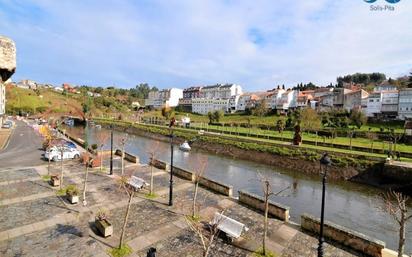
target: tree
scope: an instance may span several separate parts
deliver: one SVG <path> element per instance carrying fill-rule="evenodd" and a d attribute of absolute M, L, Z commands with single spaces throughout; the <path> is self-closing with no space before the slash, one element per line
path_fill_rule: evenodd
<path fill-rule="evenodd" d="M 412 88 L 412 72 L 410 72 L 410 73 L 407 85 L 408 88 Z"/>
<path fill-rule="evenodd" d="M 123 246 L 125 233 L 131 205 L 133 198 L 135 190 L 131 187 L 128 184 L 128 183 L 130 176 L 121 176 L 119 180 L 120 187 L 123 188 L 128 197 L 128 202 L 124 218 L 120 237 L 119 244 L 118 248 L 121 249 Z"/>
<path fill-rule="evenodd" d="M 100 150 L 99 157 L 100 155 L 100 171 L 102 171 L 103 165 L 103 148 L 109 138 L 109 134 L 108 133 L 104 131 L 100 131 L 97 135 L 97 139 L 98 147 Z"/>
<path fill-rule="evenodd" d="M 285 188 L 275 193 L 272 190 L 269 179 L 261 176 L 260 181 L 261 179 L 263 189 L 264 199 L 264 207 L 265 205 L 264 214 L 264 228 L 262 240 L 262 256 L 267 256 L 266 247 L 266 242 L 268 227 L 268 220 L 269 202 L 269 198 L 272 196 L 276 196 L 280 194 L 286 190 L 290 188 L 290 185 Z"/>
<path fill-rule="evenodd" d="M 87 204 L 86 195 L 87 183 L 89 167 L 93 160 L 88 152 L 85 152 L 83 156 L 83 162 L 85 165 L 85 174 L 83 190 L 83 206 L 86 206 Z"/>
<path fill-rule="evenodd" d="M 63 184 L 64 171 L 63 168 L 63 160 L 65 148 L 65 143 L 63 141 L 59 141 L 55 146 L 60 154 L 60 159 L 61 157 L 60 164 L 60 188 L 59 188 L 61 191 Z"/>
<path fill-rule="evenodd" d="M 221 119 L 224 115 L 224 112 L 222 110 L 218 110 L 213 113 L 213 118 L 215 122 L 219 123 Z"/>
<path fill-rule="evenodd" d="M 127 143 L 128 139 L 128 134 L 125 134 L 125 135 L 119 138 L 118 139 L 118 144 L 120 145 L 121 151 L 121 175 L 124 175 L 124 168 L 125 151 L 125 147 Z"/>
<path fill-rule="evenodd" d="M 301 116 L 305 118 L 301 119 L 301 127 L 302 127 L 304 131 L 315 131 L 316 135 L 316 146 L 317 144 L 317 138 L 318 132 L 322 125 L 320 117 L 316 111 L 314 109 L 310 108 L 306 108 L 301 112 Z"/>
<path fill-rule="evenodd" d="M 172 115 L 173 117 L 173 111 L 170 107 L 166 106 L 165 106 L 161 109 L 161 113 L 163 117 L 167 120 L 169 120 Z"/>
<path fill-rule="evenodd" d="M 281 134 L 281 138 L 283 139 L 283 132 L 285 128 L 285 123 L 283 119 L 279 119 L 276 124 L 278 132 Z"/>
<path fill-rule="evenodd" d="M 368 131 L 367 138 L 370 140 L 371 144 L 370 149 L 372 153 L 373 151 L 373 147 L 375 140 L 379 139 L 378 138 L 378 135 L 377 137 L 376 133 L 371 132 L 371 128 L 369 128 Z"/>
<path fill-rule="evenodd" d="M 349 117 L 351 125 L 353 125 L 357 127 L 359 129 L 364 125 L 367 123 L 367 118 L 363 112 L 359 110 L 355 109 L 353 109 L 350 114 L 350 117 Z"/>
<path fill-rule="evenodd" d="M 214 116 L 212 112 L 209 111 L 207 115 L 209 120 L 209 124 L 212 124 L 214 120 Z"/>
<path fill-rule="evenodd" d="M 199 184 L 202 177 L 206 169 L 207 165 L 207 156 L 206 159 L 203 159 L 197 160 L 195 165 L 194 172 L 194 191 L 193 195 L 192 214 L 192 218 L 195 219 L 198 217 L 196 210 L 196 203 L 198 191 Z"/>
<path fill-rule="evenodd" d="M 203 253 L 203 257 L 208 257 L 214 241 L 217 237 L 219 232 L 220 231 L 218 227 L 219 225 L 222 221 L 224 210 L 219 213 L 220 218 L 214 219 L 208 222 L 197 222 L 196 220 L 189 217 L 185 216 L 186 223 L 188 224 L 189 229 L 195 233 L 199 238 L 201 242 Z M 204 228 L 207 227 L 207 229 Z"/>
<path fill-rule="evenodd" d="M 157 151 L 159 147 L 159 142 L 157 141 L 150 147 L 151 151 L 149 153 L 150 159 L 149 163 L 150 167 L 150 186 L 149 195 L 152 196 L 154 195 L 154 164 L 156 156 Z"/>
<path fill-rule="evenodd" d="M 261 117 L 267 114 L 268 111 L 266 107 L 267 107 L 266 99 L 262 99 L 254 108 L 253 110 L 252 108 L 252 115 Z"/>
<path fill-rule="evenodd" d="M 398 253 L 398 257 L 403 257 L 404 250 L 406 238 L 406 225 L 409 220 L 412 219 L 412 214 L 408 214 L 408 204 L 407 204 L 410 198 L 402 193 L 391 190 L 389 192 L 385 193 L 383 197 L 385 205 L 385 209 L 395 220 L 399 226 L 399 232 Z"/>

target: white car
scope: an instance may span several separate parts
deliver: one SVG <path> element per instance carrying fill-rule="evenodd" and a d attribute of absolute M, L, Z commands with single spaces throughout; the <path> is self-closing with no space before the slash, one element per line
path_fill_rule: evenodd
<path fill-rule="evenodd" d="M 68 159 L 76 159 L 80 157 L 80 153 L 77 149 L 65 146 L 61 147 L 53 146 L 55 147 L 50 148 L 49 150 L 45 151 L 44 157 L 46 160 L 50 160 L 55 161 L 61 160 L 61 149 L 63 152 L 63 160 Z"/>

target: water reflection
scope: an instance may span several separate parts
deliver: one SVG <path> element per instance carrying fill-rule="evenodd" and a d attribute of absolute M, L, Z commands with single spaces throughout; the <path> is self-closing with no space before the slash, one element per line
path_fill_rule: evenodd
<path fill-rule="evenodd" d="M 178 147 L 174 147 L 174 161 L 176 165 L 185 168 L 193 168 L 197 160 L 207 157 L 208 161 L 205 175 L 222 182 L 233 185 L 235 196 L 239 190 L 244 190 L 255 194 L 262 195 L 262 187 L 257 172 L 270 179 L 274 193 L 290 185 L 290 190 L 281 196 L 273 196 L 272 200 L 291 207 L 291 221 L 300 222 L 300 215 L 305 212 L 320 217 L 320 208 L 322 188 L 320 176 L 309 176 L 298 172 L 288 171 L 266 165 L 214 155 L 194 148 L 190 153 L 180 151 Z M 355 230 L 386 242 L 388 247 L 393 249 L 397 248 L 397 226 L 392 218 L 380 208 L 384 203 L 379 196 L 381 191 L 370 187 L 345 181 L 331 182 L 327 183 L 325 216 L 327 220 Z M 157 148 L 156 158 L 168 161 L 170 160 L 170 144 L 134 135 L 130 137 L 125 151 L 138 155 L 142 163 L 148 163 L 150 149 Z M 95 142 L 97 130 L 89 129 L 88 136 L 90 144 Z M 412 242 L 412 224 L 407 229 L 407 242 Z M 72 133 L 82 136 L 83 130 L 78 128 L 72 128 Z M 407 251 L 412 251 L 412 244 L 409 243 Z M 122 136 L 121 132 L 115 132 L 115 137 Z M 109 149 L 108 143 L 105 148 Z"/>

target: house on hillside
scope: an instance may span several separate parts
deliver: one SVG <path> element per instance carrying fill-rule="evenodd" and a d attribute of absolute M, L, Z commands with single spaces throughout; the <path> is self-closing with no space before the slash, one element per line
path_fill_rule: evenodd
<path fill-rule="evenodd" d="M 277 103 L 276 108 L 280 113 L 285 113 L 290 109 L 295 109 L 297 105 L 297 103 L 296 105 L 298 95 L 298 91 L 294 90 L 288 90 L 282 94 L 281 97 Z"/>
<path fill-rule="evenodd" d="M 314 90 L 308 90 L 304 91 L 299 91 L 296 102 L 296 108 L 301 108 L 310 107 L 310 101 L 313 100 L 314 96 Z"/>
<path fill-rule="evenodd" d="M 382 116 L 386 119 L 393 119 L 397 118 L 398 114 L 399 102 L 399 93 L 397 90 L 393 90 L 389 91 L 390 90 L 384 90 L 386 91 L 381 91 L 382 97 L 382 103 L 381 112 Z"/>
<path fill-rule="evenodd" d="M 381 92 L 373 92 L 371 93 L 370 93 L 367 99 L 367 104 L 365 112 L 366 116 L 369 117 L 377 118 L 379 117 L 381 113 L 382 103 L 382 96 Z"/>
<path fill-rule="evenodd" d="M 166 89 L 159 91 L 155 91 L 149 92 L 148 99 L 145 100 L 146 107 L 147 106 L 152 107 L 156 109 L 159 109 L 163 107 L 174 107 L 178 106 L 180 97 L 181 98 L 183 98 L 183 90 L 181 89 L 176 88 L 172 88 L 170 89 Z"/>
<path fill-rule="evenodd" d="M 277 108 L 277 105 L 280 100 L 282 96 L 282 94 L 286 92 L 284 89 L 277 89 L 268 91 L 270 94 L 270 106 L 272 110 Z"/>
<path fill-rule="evenodd" d="M 398 110 L 398 118 L 402 120 L 408 119 L 412 119 L 412 88 L 406 88 L 404 89 L 400 89 L 399 91 Z"/>
<path fill-rule="evenodd" d="M 67 83 L 63 83 L 62 87 L 64 91 L 65 90 L 67 92 L 72 93 L 76 93 L 77 91 L 76 89 L 69 84 Z"/>
<path fill-rule="evenodd" d="M 201 97 L 201 91 L 202 87 L 198 86 L 193 87 L 185 88 L 183 91 L 183 98 L 180 98 L 179 101 L 178 105 L 182 108 L 183 111 L 188 112 L 192 112 L 192 99 Z"/>
<path fill-rule="evenodd" d="M 360 89 L 358 90 L 349 92 L 345 94 L 344 95 L 344 99 L 343 108 L 349 111 L 354 110 L 352 109 L 362 110 L 362 103 L 365 103 L 365 101 L 362 101 L 368 97 L 369 93 L 362 89 Z"/>

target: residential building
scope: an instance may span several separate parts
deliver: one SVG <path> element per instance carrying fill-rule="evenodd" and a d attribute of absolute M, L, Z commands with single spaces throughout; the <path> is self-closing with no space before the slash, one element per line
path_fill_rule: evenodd
<path fill-rule="evenodd" d="M 77 91 L 76 89 L 69 84 L 68 83 L 64 83 L 62 86 L 63 90 L 64 90 L 70 93 L 76 93 Z"/>
<path fill-rule="evenodd" d="M 281 100 L 282 94 L 286 92 L 284 89 L 278 89 L 270 91 L 271 92 L 271 96 L 270 105 L 271 109 L 277 109 L 277 105 L 280 100 Z"/>
<path fill-rule="evenodd" d="M 397 87 L 393 85 L 391 85 L 387 83 L 381 83 L 383 84 L 374 87 L 373 91 L 375 92 L 388 91 L 392 91 L 397 90 Z"/>
<path fill-rule="evenodd" d="M 166 89 L 159 91 L 155 91 L 149 92 L 148 99 L 145 99 L 145 102 L 146 106 L 152 107 L 156 109 L 159 109 L 163 107 L 176 107 L 179 103 L 179 99 L 183 97 L 183 90 L 181 89 L 176 88 L 172 88 L 170 89 Z"/>
<path fill-rule="evenodd" d="M 314 90 L 305 90 L 307 91 L 302 91 L 298 92 L 298 95 L 296 101 L 296 106 L 297 108 L 301 108 L 310 107 L 311 106 L 310 101 L 313 100 Z"/>
<path fill-rule="evenodd" d="M 412 119 L 412 88 L 407 88 L 403 89 L 400 89 L 399 92 L 399 99 L 398 104 L 399 102 L 398 113 L 398 118 L 402 120 L 408 119 Z"/>
<path fill-rule="evenodd" d="M 345 94 L 344 95 L 344 99 L 343 108 L 349 111 L 354 110 L 352 109 L 362 110 L 362 100 L 367 98 L 369 94 L 369 93 L 362 89 L 358 90 L 357 90 L 349 92 Z"/>
<path fill-rule="evenodd" d="M 396 90 L 388 91 L 390 90 L 386 91 L 381 91 L 382 97 L 382 102 L 381 113 L 384 118 L 389 119 L 394 119 L 398 116 L 399 100 L 399 92 Z"/>
<path fill-rule="evenodd" d="M 187 88 L 183 90 L 183 98 L 179 99 L 179 103 L 178 104 L 182 109 L 184 111 L 188 112 L 192 112 L 192 98 L 198 98 L 202 96 L 200 95 L 202 87 L 198 86 L 197 87 L 193 87 Z"/>
<path fill-rule="evenodd" d="M 197 113 L 205 115 L 209 112 L 213 112 L 219 110 L 221 110 L 226 113 L 229 112 L 229 105 L 230 99 L 212 98 L 213 99 L 203 98 L 193 98 L 192 101 L 192 111 L 193 113 Z"/>
<path fill-rule="evenodd" d="M 238 110 L 237 108 L 239 101 L 240 95 L 234 95 L 229 98 L 228 108 L 228 112 L 233 113 L 237 111 Z"/>
<path fill-rule="evenodd" d="M 352 90 L 347 88 L 334 88 L 333 93 L 333 98 L 332 103 L 333 101 L 333 107 L 338 108 L 343 108 L 344 106 L 344 102 L 345 98 L 344 97 L 346 93 L 352 92 Z"/>
<path fill-rule="evenodd" d="M 201 98 L 205 98 L 210 99 L 214 98 L 229 99 L 231 96 L 236 95 L 241 95 L 242 93 L 242 89 L 240 85 L 232 84 L 227 84 L 221 85 L 223 84 L 216 84 L 218 85 L 213 85 L 204 87 L 201 89 L 200 96 Z"/>
<path fill-rule="evenodd" d="M 282 94 L 279 100 L 280 101 L 277 101 L 276 109 L 281 112 L 284 112 L 290 109 L 293 109 L 297 107 L 296 100 L 297 102 L 298 91 L 294 90 L 288 90 Z"/>
<path fill-rule="evenodd" d="M 365 113 L 367 117 L 374 117 L 376 118 L 380 116 L 382 105 L 382 96 L 381 92 L 377 92 L 377 91 L 369 94 L 367 102 L 367 105 Z"/>

